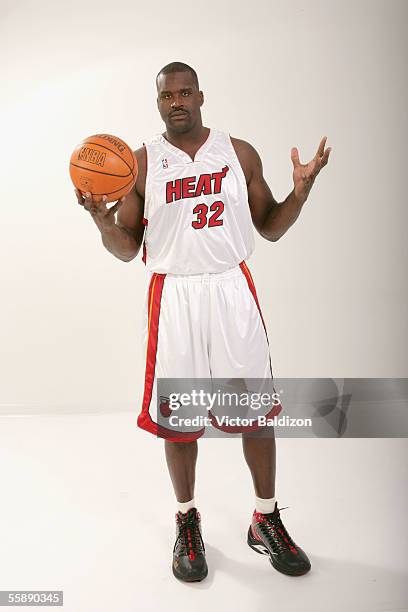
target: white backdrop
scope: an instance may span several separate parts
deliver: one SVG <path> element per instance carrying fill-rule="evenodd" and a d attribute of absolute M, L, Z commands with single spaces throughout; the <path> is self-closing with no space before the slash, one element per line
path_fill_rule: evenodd
<path fill-rule="evenodd" d="M 297 222 L 278 243 L 268 243 L 257 234 L 257 249 L 249 261 L 268 328 L 275 377 L 403 377 L 407 375 L 406 270 L 407 265 L 405 163 L 407 88 L 405 79 L 407 2 L 402 1 L 282 1 L 166 3 L 79 1 L 1 1 L 0 52 L 3 61 L 0 109 L 3 135 L 1 197 L 1 379 L 0 410 L 4 413 L 47 411 L 140 410 L 145 361 L 141 346 L 142 299 L 147 277 L 140 257 L 125 265 L 105 250 L 91 217 L 78 207 L 68 173 L 69 155 L 76 144 L 88 135 L 102 131 L 120 136 L 135 148 L 163 127 L 156 106 L 154 77 L 161 67 L 171 61 L 184 61 L 196 68 L 204 95 L 203 122 L 251 142 L 262 156 L 266 178 L 276 199 L 282 201 L 292 189 L 291 147 L 298 146 L 302 163 L 311 159 L 323 135 L 333 149 L 328 166 L 322 171 Z"/>

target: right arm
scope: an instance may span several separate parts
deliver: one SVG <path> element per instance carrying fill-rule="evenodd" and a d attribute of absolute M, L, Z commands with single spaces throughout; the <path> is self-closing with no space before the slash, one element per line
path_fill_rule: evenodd
<path fill-rule="evenodd" d="M 138 177 L 135 185 L 129 193 L 108 210 L 106 206 L 106 198 L 100 203 L 93 202 L 90 194 L 84 197 L 76 190 L 79 204 L 83 205 L 91 214 L 101 234 L 102 242 L 106 249 L 119 259 L 123 261 L 128 262 L 135 258 L 142 245 L 145 226 L 143 225 L 144 207 L 144 197 L 146 174 L 146 155 L 145 148 L 143 147 L 135 151 L 138 162 Z M 116 223 L 114 214 L 118 212 Z"/>
<path fill-rule="evenodd" d="M 134 186 L 123 202 L 118 210 L 116 223 L 106 227 L 99 228 L 101 233 L 102 242 L 106 249 L 115 256 L 123 261 L 128 262 L 136 257 L 142 245 L 144 232 L 143 217 L 144 205 L 144 201 Z"/>

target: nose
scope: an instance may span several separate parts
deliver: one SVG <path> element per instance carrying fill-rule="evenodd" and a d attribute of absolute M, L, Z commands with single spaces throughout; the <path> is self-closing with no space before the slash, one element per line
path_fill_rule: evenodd
<path fill-rule="evenodd" d="M 173 101 L 171 104 L 171 108 L 176 108 L 183 107 L 183 100 L 182 96 L 178 93 L 175 93 L 173 97 Z"/>

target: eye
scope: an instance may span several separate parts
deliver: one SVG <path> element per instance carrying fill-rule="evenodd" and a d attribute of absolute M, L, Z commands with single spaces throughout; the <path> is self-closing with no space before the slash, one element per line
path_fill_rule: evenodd
<path fill-rule="evenodd" d="M 185 91 L 181 94 L 184 96 L 184 95 L 187 96 L 188 96 L 192 93 L 188 91 Z"/>

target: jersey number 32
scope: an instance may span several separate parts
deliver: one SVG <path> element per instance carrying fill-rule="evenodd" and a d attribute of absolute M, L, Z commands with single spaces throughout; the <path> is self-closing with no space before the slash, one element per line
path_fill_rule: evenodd
<path fill-rule="evenodd" d="M 197 216 L 196 220 L 192 221 L 192 227 L 195 229 L 200 229 L 206 226 L 211 227 L 223 225 L 223 220 L 219 218 L 224 210 L 224 203 L 219 200 L 212 203 L 210 207 L 203 203 L 198 204 L 194 207 L 193 211 Z M 209 214 L 209 210 L 211 214 Z"/>

